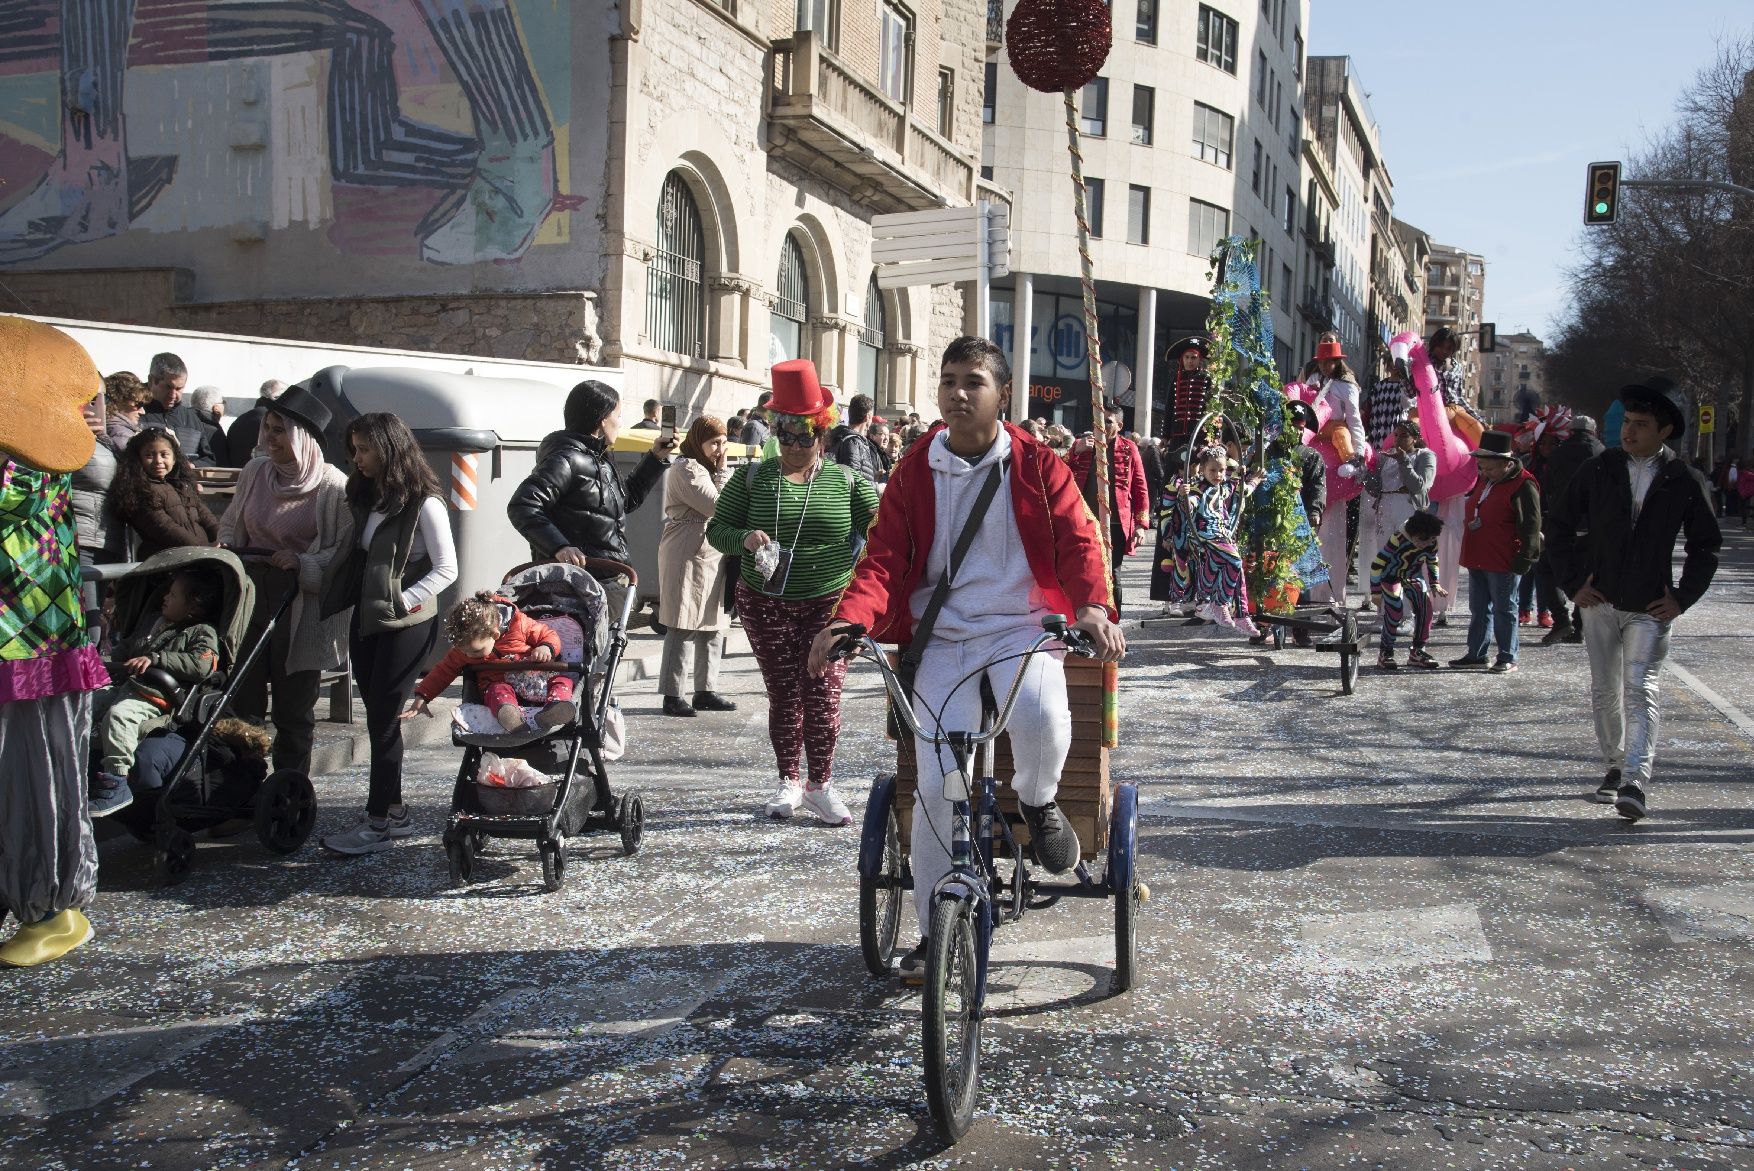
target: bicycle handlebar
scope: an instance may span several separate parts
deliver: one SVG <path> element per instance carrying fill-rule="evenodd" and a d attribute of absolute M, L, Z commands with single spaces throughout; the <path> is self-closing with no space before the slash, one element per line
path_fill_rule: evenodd
<path fill-rule="evenodd" d="M 941 729 L 928 736 L 920 729 L 911 700 L 878 644 L 871 640 L 864 625 L 852 624 L 843 631 L 830 656 L 831 660 L 851 660 L 861 657 L 868 658 L 877 665 L 901 723 L 909 733 L 935 747 L 948 743 L 950 735 Z M 1049 642 L 1060 641 L 1070 653 L 1086 657 L 1098 657 L 1089 633 L 1072 628 L 1063 615 L 1053 614 L 1042 619 L 1043 632 L 1020 657 L 1022 661 L 992 727 L 985 732 L 969 734 L 969 747 L 979 746 L 997 738 L 1007 725 L 1022 685 L 1024 665 Z"/>

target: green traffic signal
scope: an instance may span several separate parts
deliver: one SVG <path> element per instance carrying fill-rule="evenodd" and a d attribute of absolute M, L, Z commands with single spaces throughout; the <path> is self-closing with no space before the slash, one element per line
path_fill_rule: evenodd
<path fill-rule="evenodd" d="M 1620 181 L 1621 164 L 1617 162 L 1591 163 L 1587 171 L 1585 216 L 1584 220 L 1587 225 L 1612 224 L 1617 216 L 1617 194 Z"/>

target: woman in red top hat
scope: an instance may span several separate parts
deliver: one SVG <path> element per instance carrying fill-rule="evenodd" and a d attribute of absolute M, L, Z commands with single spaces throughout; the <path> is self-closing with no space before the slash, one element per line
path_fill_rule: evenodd
<path fill-rule="evenodd" d="M 801 807 L 828 825 L 851 825 L 851 813 L 830 782 L 838 732 L 844 662 L 820 677 L 810 677 L 805 667 L 811 642 L 828 621 L 853 572 L 855 538 L 863 538 L 877 510 L 878 495 L 870 483 L 824 455 L 825 440 L 839 419 L 830 392 L 820 385 L 813 362 L 790 359 L 772 368 L 773 396 L 767 407 L 779 455 L 733 474 L 721 491 L 706 536 L 722 554 L 742 557 L 736 607 L 758 661 L 770 700 L 769 729 L 779 774 L 778 790 L 764 807 L 769 817 L 789 818 Z M 800 782 L 800 756 L 807 758 L 807 785 Z"/>

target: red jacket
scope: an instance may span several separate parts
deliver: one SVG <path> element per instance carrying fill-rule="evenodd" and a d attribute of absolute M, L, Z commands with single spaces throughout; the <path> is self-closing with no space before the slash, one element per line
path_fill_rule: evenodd
<path fill-rule="evenodd" d="M 1048 605 L 1071 620 L 1082 605 L 1102 605 L 1115 620 L 1108 568 L 1103 559 L 1094 521 L 1064 460 L 1014 425 L 1004 423 L 1012 444 L 1011 468 L 1007 480 L 1026 558 Z M 908 603 L 923 579 L 935 529 L 935 484 L 927 453 L 941 425 L 911 447 L 895 465 L 853 577 L 837 607 L 836 618 L 866 626 L 877 642 L 905 644 L 912 638 L 913 619 Z"/>
<path fill-rule="evenodd" d="M 1119 526 L 1124 536 L 1124 552 L 1130 555 L 1138 545 L 1138 526 L 1149 514 L 1150 503 L 1142 458 L 1138 447 L 1133 441 L 1117 435 L 1111 448 L 1111 468 Z M 1083 488 L 1093 475 L 1094 450 L 1093 446 L 1080 449 L 1075 447 L 1067 459 L 1075 482 Z"/>
<path fill-rule="evenodd" d="M 539 646 L 547 646 L 558 659 L 563 652 L 558 634 L 547 625 L 523 613 L 508 598 L 496 597 L 496 602 L 510 613 L 490 656 L 483 658 L 469 657 L 453 646 L 415 687 L 415 694 L 430 703 L 440 695 L 461 672 L 464 666 L 494 660 L 524 660 Z M 485 687 L 504 680 L 505 672 L 483 672 L 477 678 L 478 685 Z"/>

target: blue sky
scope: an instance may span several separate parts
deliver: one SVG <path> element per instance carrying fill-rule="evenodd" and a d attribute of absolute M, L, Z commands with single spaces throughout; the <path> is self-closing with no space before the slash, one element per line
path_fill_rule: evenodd
<path fill-rule="evenodd" d="M 1590 161 L 1620 159 L 1673 121 L 1677 96 L 1715 55 L 1718 41 L 1754 32 L 1754 6 L 1746 0 L 1673 0 L 1663 5 L 1616 0 L 1480 0 L 1466 7 L 1440 6 L 1427 0 L 1311 0 L 1309 51 L 1316 55 L 1351 55 L 1380 127 L 1384 157 L 1395 185 L 1396 214 L 1446 243 L 1484 255 L 1487 262 L 1484 315 L 1503 334 L 1526 328 L 1548 339 L 1566 307 L 1564 275 L 1580 237 L 1585 169 Z"/>

